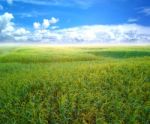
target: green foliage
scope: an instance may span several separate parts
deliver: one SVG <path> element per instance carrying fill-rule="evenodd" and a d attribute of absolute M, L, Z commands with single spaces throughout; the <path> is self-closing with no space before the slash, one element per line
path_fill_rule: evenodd
<path fill-rule="evenodd" d="M 5 49 L 0 47 L 0 124 L 102 124 L 129 124 L 135 123 L 140 124 L 150 124 L 150 51 L 149 47 L 137 47 L 107 48 L 76 47 L 65 47 L 67 48 L 59 47 L 7 47 Z"/>

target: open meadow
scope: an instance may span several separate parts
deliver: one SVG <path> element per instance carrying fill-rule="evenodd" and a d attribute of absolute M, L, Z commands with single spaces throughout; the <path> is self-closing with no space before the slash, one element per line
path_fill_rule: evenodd
<path fill-rule="evenodd" d="M 108 124 L 150 124 L 150 46 L 101 47 L 75 47 L 67 46 L 69 47 L 39 46 L 1 46 L 0 49 L 0 124 Z"/>

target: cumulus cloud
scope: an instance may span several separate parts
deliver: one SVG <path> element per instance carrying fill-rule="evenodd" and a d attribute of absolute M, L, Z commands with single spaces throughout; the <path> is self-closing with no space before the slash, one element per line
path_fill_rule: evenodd
<path fill-rule="evenodd" d="M 38 22 L 34 22 L 33 25 L 34 29 L 39 29 L 41 26 L 42 25 Z"/>
<path fill-rule="evenodd" d="M 48 28 L 52 25 L 56 24 L 56 23 L 60 20 L 54 17 L 50 18 L 52 19 L 43 19 L 43 21 L 41 25 L 39 22 L 34 22 L 33 25 L 34 29 L 41 29 L 39 28 L 47 29 Z"/>
<path fill-rule="evenodd" d="M 125 24 L 121 25 L 100 25 L 88 26 L 84 26 L 72 28 L 60 30 L 57 30 L 57 33 L 60 34 L 61 38 L 61 40 L 65 42 L 66 41 L 70 43 L 103 43 L 110 44 L 110 43 L 114 44 L 127 43 L 150 43 L 150 27 L 138 26 L 140 25 L 132 24 Z"/>
<path fill-rule="evenodd" d="M 34 36 L 29 40 L 32 41 L 37 41 L 50 43 L 61 44 L 131 44 L 139 44 L 150 43 L 150 27 L 146 27 L 134 24 L 124 24 L 122 25 L 101 25 L 83 26 L 77 27 L 64 29 L 50 30 L 46 29 L 42 30 L 37 30 L 33 32 L 32 36 Z"/>
<path fill-rule="evenodd" d="M 12 27 L 14 23 L 13 23 L 10 21 L 14 18 L 12 14 L 10 13 L 6 13 L 8 12 L 4 13 L 4 14 L 0 16 L 0 33 L 3 29 L 7 29 L 12 28 Z"/>
<path fill-rule="evenodd" d="M 51 25 L 50 24 L 48 19 L 44 19 L 43 22 L 42 26 L 45 28 L 47 28 Z"/>
<path fill-rule="evenodd" d="M 56 23 L 60 20 L 54 17 L 52 17 L 49 21 L 50 25 L 51 25 Z"/>
<path fill-rule="evenodd" d="M 50 28 L 48 27 L 58 22 L 60 20 L 54 17 L 53 16 L 50 20 L 46 19 L 44 19 L 42 24 L 43 28 L 46 28 L 44 29 L 48 28 Z"/>
<path fill-rule="evenodd" d="M 75 27 L 71 28 L 61 29 L 57 29 L 53 30 L 51 25 L 57 23 L 58 19 L 51 18 L 50 20 L 46 19 L 41 24 L 38 22 L 33 23 L 33 26 L 35 30 L 31 31 L 28 30 L 22 27 L 17 27 L 13 21 L 14 17 L 11 13 L 4 13 L 4 14 L 0 16 L 0 42 L 12 41 L 15 42 L 34 42 L 38 43 L 45 42 L 55 44 L 127 44 L 138 44 L 143 44 L 147 43 L 150 44 L 150 27 L 142 26 L 135 24 L 131 24 L 111 25 L 91 25 Z M 51 26 L 51 28 L 47 27 Z"/>
<path fill-rule="evenodd" d="M 30 32 L 23 28 L 17 27 L 15 25 L 12 21 L 13 18 L 14 20 L 14 16 L 10 13 L 6 13 L 8 12 L 4 13 L 4 14 L 0 16 L 0 42 L 11 41 L 16 41 L 20 39 L 25 40 L 29 39 L 28 38 L 28 35 Z"/>

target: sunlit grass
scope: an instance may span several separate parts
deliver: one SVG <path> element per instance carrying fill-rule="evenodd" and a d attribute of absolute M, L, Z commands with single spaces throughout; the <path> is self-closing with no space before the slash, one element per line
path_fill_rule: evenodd
<path fill-rule="evenodd" d="M 118 123 L 138 123 L 149 124 L 150 115 L 150 73 L 150 47 L 73 47 L 69 47 L 30 46 L 26 47 L 0 47 L 0 123 L 5 124 L 27 124 L 32 123 L 39 124 L 56 123 L 63 124 L 72 123 L 76 124 L 81 123 L 89 124 Z"/>

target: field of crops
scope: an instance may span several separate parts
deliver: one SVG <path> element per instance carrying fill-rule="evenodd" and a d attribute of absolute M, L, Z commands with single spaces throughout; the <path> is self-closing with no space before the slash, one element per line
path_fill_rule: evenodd
<path fill-rule="evenodd" d="M 150 124 L 150 46 L 140 47 L 72 47 L 33 46 L 1 46 L 0 49 L 0 124 L 108 124 Z"/>

